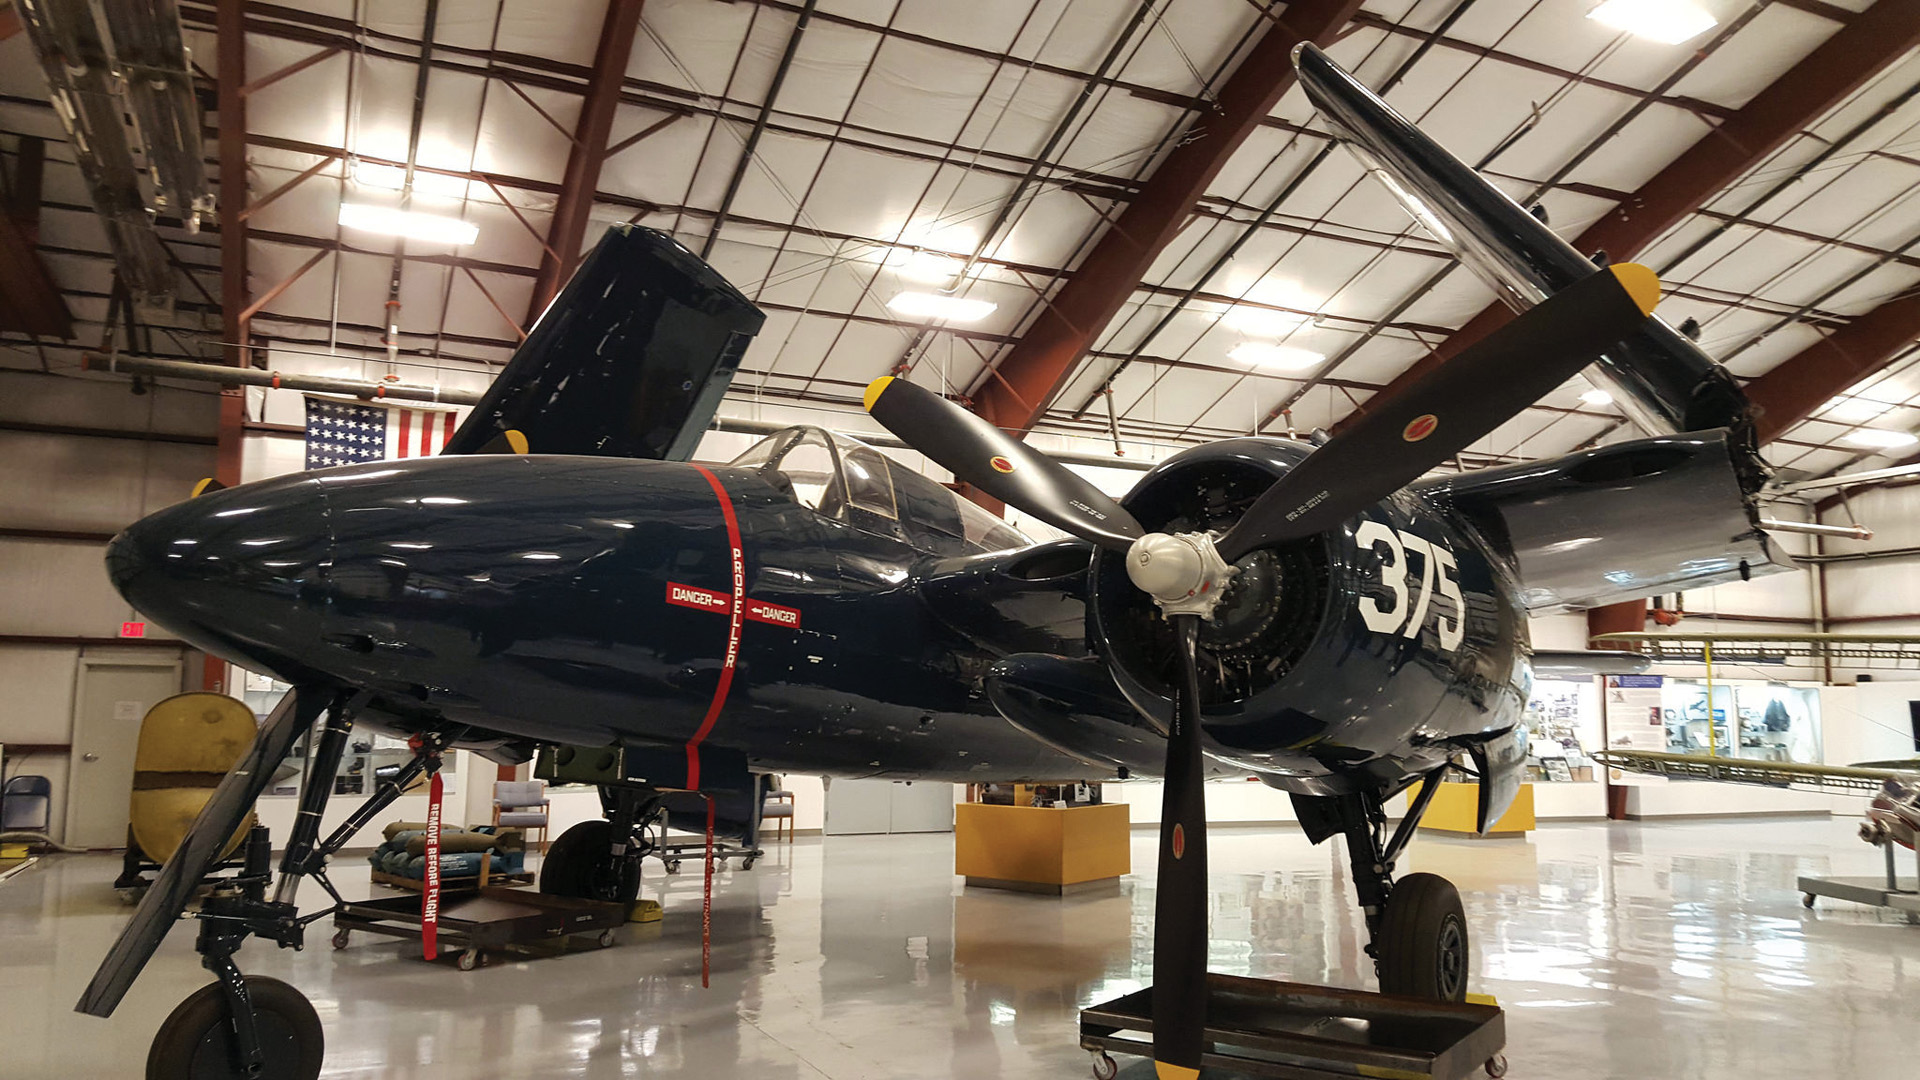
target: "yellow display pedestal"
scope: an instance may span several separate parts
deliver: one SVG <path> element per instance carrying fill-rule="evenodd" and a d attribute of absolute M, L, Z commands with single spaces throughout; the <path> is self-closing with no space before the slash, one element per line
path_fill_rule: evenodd
<path fill-rule="evenodd" d="M 1483 838 L 1475 830 L 1478 812 L 1479 785 L 1475 783 L 1442 783 L 1420 824 L 1420 829 L 1473 838 Z M 1484 838 L 1515 837 L 1524 835 L 1536 827 L 1533 784 L 1522 784 L 1512 805 L 1494 824 Z"/>
<path fill-rule="evenodd" d="M 967 885 L 1060 895 L 1102 886 L 1131 871 L 1128 804 L 1051 808 L 962 803 L 955 808 L 955 873 L 965 877 Z"/>

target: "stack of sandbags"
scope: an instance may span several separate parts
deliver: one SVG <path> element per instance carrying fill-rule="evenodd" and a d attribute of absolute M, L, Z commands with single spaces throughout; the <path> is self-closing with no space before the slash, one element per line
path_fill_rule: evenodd
<path fill-rule="evenodd" d="M 443 825 L 440 840 L 440 871 L 442 878 L 478 877 L 483 861 L 487 861 L 489 877 L 524 871 L 525 841 L 521 829 L 480 826 L 468 829 Z M 382 830 L 386 840 L 367 857 L 375 870 L 394 876 L 420 880 L 425 876 L 426 825 L 422 822 L 392 822 Z"/>

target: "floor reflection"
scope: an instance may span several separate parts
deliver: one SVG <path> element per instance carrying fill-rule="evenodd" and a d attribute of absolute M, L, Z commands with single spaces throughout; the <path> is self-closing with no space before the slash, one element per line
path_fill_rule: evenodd
<path fill-rule="evenodd" d="M 1134 836 L 1136 873 L 1111 891 L 1062 899 L 962 888 L 952 874 L 950 836 L 850 837 L 783 845 L 751 871 L 725 869 L 715 877 L 711 989 L 700 988 L 700 865 L 666 877 L 652 865 L 644 890 L 668 911 L 658 928 L 629 927 L 621 948 L 505 962 L 469 974 L 418 960 L 408 945 L 371 939 L 331 952 L 323 922 L 302 954 L 248 946 L 243 968 L 289 980 L 313 997 L 328 1032 L 328 1077 L 706 1077 L 1083 1076 L 1088 1058 L 1076 1046 L 1076 1010 L 1145 986 L 1151 973 L 1154 834 Z M 1909 970 L 1920 971 L 1920 927 L 1852 906 L 1802 910 L 1793 880 L 1800 874 L 1873 874 L 1880 862 L 1841 818 L 1708 823 L 1549 825 L 1525 840 L 1481 841 L 1420 837 L 1402 869 L 1445 874 L 1461 887 L 1475 941 L 1474 986 L 1506 1004 L 1515 1076 L 1788 1076 L 1893 1073 L 1910 1068 L 1904 1046 L 1916 1015 Z M 138 1075 L 150 1034 L 175 1001 L 203 983 L 186 929 L 174 933 L 113 1022 L 78 1017 L 69 1008 L 126 913 L 107 886 L 118 867 L 110 857 L 51 858 L 0 886 L 0 1004 L 12 1032 L 0 1064 L 7 1078 Z M 1364 933 L 1339 843 L 1313 848 L 1294 830 L 1218 829 L 1212 839 L 1211 968 L 1225 973 L 1370 988 Z M 369 887 L 344 861 L 337 879 L 351 895 Z"/>

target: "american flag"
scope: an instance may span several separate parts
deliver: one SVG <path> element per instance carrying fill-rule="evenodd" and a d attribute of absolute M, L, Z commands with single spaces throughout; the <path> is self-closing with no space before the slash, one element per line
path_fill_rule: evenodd
<path fill-rule="evenodd" d="M 309 469 L 437 454 L 456 429 L 455 411 L 405 408 L 401 406 L 362 404 L 312 396 L 306 396 L 306 446 L 305 467 Z"/>

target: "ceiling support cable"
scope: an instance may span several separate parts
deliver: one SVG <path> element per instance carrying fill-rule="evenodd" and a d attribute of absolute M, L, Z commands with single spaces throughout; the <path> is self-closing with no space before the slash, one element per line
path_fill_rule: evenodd
<path fill-rule="evenodd" d="M 700 251 L 703 260 L 709 257 L 727 220 L 733 203 L 752 163 L 759 143 L 774 109 L 777 98 L 814 12 L 817 0 L 806 0 L 787 39 L 785 47 L 757 116 L 744 142 L 742 152 L 736 163 Z"/>

